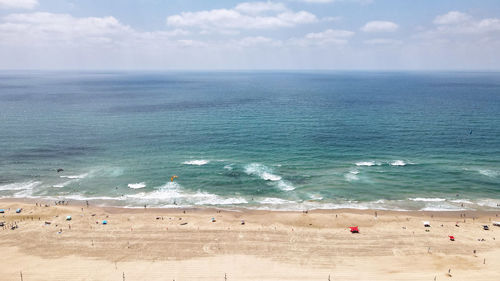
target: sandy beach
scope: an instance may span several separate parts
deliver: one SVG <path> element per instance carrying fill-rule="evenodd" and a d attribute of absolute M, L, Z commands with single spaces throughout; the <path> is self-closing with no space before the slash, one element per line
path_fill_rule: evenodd
<path fill-rule="evenodd" d="M 5 209 L 0 219 L 5 225 L 0 231 L 0 250 L 3 256 L 0 268 L 0 280 L 22 280 L 39 280 L 313 280 L 414 280 L 500 280 L 500 228 L 493 226 L 492 221 L 500 220 L 495 212 L 400 212 L 365 210 L 323 210 L 304 212 L 291 212 L 207 209 L 134 209 L 88 206 L 83 202 L 71 202 L 67 205 L 56 205 L 52 202 L 4 200 L 0 201 L 0 209 Z M 360 234 L 351 234 L 348 226 L 359 226 Z M 422 221 L 430 221 L 431 227 L 425 228 Z M 483 230 L 483 224 L 489 225 L 490 230 Z M 449 235 L 455 236 L 455 241 L 450 241 Z M 17 208 L 22 208 L 21 213 L 16 213 Z"/>

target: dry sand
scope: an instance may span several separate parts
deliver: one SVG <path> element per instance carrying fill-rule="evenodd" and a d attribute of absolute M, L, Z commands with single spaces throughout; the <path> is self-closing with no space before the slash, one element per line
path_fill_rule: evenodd
<path fill-rule="evenodd" d="M 45 280 L 174 280 L 326 280 L 419 280 L 500 280 L 500 228 L 492 226 L 491 221 L 500 220 L 494 212 L 466 212 L 465 222 L 461 212 L 400 212 L 378 211 L 375 218 L 375 211 L 340 210 L 300 212 L 285 212 L 203 209 L 135 209 L 93 207 L 87 208 L 83 202 L 72 202 L 67 206 L 36 207 L 35 202 L 0 200 L 0 208 L 9 209 L 5 214 L 0 214 L 0 220 L 10 227 L 0 228 L 0 280 L 21 280 L 21 272 L 24 281 Z M 359 226 L 360 234 L 350 234 L 348 226 Z M 432 227 L 424 229 L 422 221 L 430 221 Z M 483 223 L 490 226 L 489 232 L 482 229 Z M 16 208 L 24 208 L 21 214 L 14 213 Z M 448 235 L 455 235 L 456 241 L 450 241 Z M 71 221 L 65 221 L 67 215 L 73 216 Z M 14 230 L 9 229 L 12 224 L 19 226 Z M 102 225 L 102 220 L 107 220 L 109 225 Z M 458 220 L 460 227 L 454 226 Z M 451 278 L 447 273 L 451 268 Z M 211 222 L 212 216 L 217 222 Z"/>

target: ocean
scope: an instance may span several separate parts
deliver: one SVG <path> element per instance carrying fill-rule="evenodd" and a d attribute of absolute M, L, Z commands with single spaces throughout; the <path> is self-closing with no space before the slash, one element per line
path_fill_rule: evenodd
<path fill-rule="evenodd" d="M 0 71 L 0 198 L 42 198 L 50 200 L 90 200 L 93 204 L 134 207 L 212 207 L 291 210 L 348 208 L 403 210 L 500 210 L 500 72 L 346 72 L 324 71 L 143 72 Z"/>

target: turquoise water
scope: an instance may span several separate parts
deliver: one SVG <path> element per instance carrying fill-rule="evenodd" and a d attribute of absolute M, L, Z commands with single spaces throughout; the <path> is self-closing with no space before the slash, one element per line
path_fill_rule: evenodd
<path fill-rule="evenodd" d="M 500 73 L 431 72 L 196 72 L 9 72 L 0 72 L 0 197 L 39 197 L 57 200 L 92 200 L 99 204 L 126 206 L 158 206 L 162 207 L 209 206 L 286 209 L 327 208 L 369 208 L 427 210 L 492 209 L 500 204 Z"/>

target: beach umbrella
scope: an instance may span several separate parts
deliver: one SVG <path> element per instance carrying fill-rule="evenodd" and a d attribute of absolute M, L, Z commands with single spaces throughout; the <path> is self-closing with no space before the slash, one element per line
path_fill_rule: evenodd
<path fill-rule="evenodd" d="M 4 209 L 0 209 L 0 213 L 5 213 L 5 210 Z"/>
<path fill-rule="evenodd" d="M 67 216 L 66 219 L 68 221 L 69 221 L 73 218 L 71 216 Z"/>
<path fill-rule="evenodd" d="M 355 227 L 349 227 L 352 234 L 353 233 L 359 233 L 359 231 L 358 226 L 353 226 Z"/>
<path fill-rule="evenodd" d="M 107 220 L 103 220 L 102 223 L 103 225 L 107 225 Z"/>
<path fill-rule="evenodd" d="M 16 213 L 21 213 L 21 210 L 23 209 L 19 208 L 16 210 Z"/>

